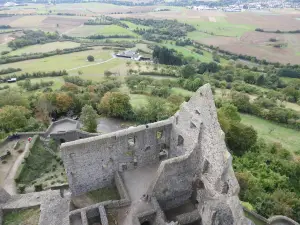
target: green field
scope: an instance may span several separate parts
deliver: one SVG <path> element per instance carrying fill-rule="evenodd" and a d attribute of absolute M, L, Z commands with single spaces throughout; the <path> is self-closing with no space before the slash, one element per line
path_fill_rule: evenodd
<path fill-rule="evenodd" d="M 4 215 L 4 221 L 3 225 L 37 225 L 39 221 L 40 213 L 40 208 L 38 207 L 34 207 L 36 208 L 22 210 L 18 211 L 13 211 Z"/>
<path fill-rule="evenodd" d="M 254 30 L 255 28 L 254 26 L 238 24 L 232 24 L 226 21 L 227 20 L 223 17 L 213 17 L 216 21 L 217 22 L 205 21 L 201 21 L 189 20 L 183 21 L 190 24 L 194 26 L 197 30 L 198 31 L 204 32 L 213 35 L 222 36 L 235 37 L 239 37 L 243 35 L 246 32 Z"/>
<path fill-rule="evenodd" d="M 56 50 L 57 49 L 62 49 L 78 47 L 80 46 L 80 43 L 72 42 L 66 41 L 68 42 L 54 42 L 45 44 L 28 46 L 11 52 L 8 54 L 6 55 L 18 55 L 34 53 L 42 53 Z"/>
<path fill-rule="evenodd" d="M 266 141 L 271 142 L 279 142 L 285 148 L 291 151 L 299 151 L 300 149 L 300 131 L 299 131 L 292 129 L 286 128 L 275 123 L 253 116 L 245 114 L 241 114 L 242 122 L 243 123 L 247 125 L 253 126 L 253 127 L 258 133 L 259 137 L 263 137 Z"/>
<path fill-rule="evenodd" d="M 171 89 L 171 94 L 179 95 L 184 96 L 189 96 L 189 97 L 193 95 L 195 93 L 181 88 L 175 88 L 175 87 Z"/>
<path fill-rule="evenodd" d="M 144 29 L 149 29 L 150 27 L 142 25 L 138 25 L 130 22 L 128 21 L 122 21 L 122 23 L 124 23 L 128 25 L 130 30 L 133 30 L 137 28 Z"/>
<path fill-rule="evenodd" d="M 74 29 L 67 33 L 67 35 L 68 35 L 76 37 L 84 37 L 92 35 L 106 35 L 104 36 L 113 35 L 130 35 L 135 37 L 139 36 L 130 30 L 116 25 L 83 25 Z"/>
<path fill-rule="evenodd" d="M 195 59 L 199 59 L 202 62 L 210 62 L 214 59 L 212 59 L 212 54 L 209 52 L 203 51 L 203 55 L 198 54 L 194 52 L 190 49 L 187 47 L 178 46 L 171 44 L 164 44 L 164 46 L 168 48 L 173 49 L 181 53 L 186 57 L 187 57 L 191 56 L 197 58 Z"/>
<path fill-rule="evenodd" d="M 49 57 L 39 59 L 29 60 L 18 62 L 0 65 L 0 70 L 5 69 L 10 67 L 15 68 L 21 68 L 23 71 L 16 73 L 17 75 L 21 73 L 27 72 L 46 71 L 68 70 L 101 62 L 112 58 L 112 51 L 108 50 L 104 50 L 100 47 L 96 47 L 92 50 L 91 50 L 61 55 L 57 55 Z M 96 58 L 94 62 L 88 62 L 86 59 L 88 55 L 92 55 Z M 75 69 L 73 73 L 77 73 Z M 93 71 L 96 73 L 98 71 Z"/>

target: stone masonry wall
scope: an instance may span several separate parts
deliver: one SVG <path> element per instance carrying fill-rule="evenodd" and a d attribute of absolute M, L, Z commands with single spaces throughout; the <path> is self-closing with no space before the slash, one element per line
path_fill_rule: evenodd
<path fill-rule="evenodd" d="M 238 198 L 239 187 L 233 171 L 231 162 L 232 158 L 226 147 L 223 133 L 218 122 L 217 115 L 212 93 L 209 84 L 201 87 L 187 103 L 183 104 L 180 110 L 173 119 L 173 128 L 171 136 L 171 143 L 170 156 L 176 157 L 162 162 L 158 170 L 157 178 L 152 185 L 152 195 L 156 197 L 162 208 L 168 208 L 172 206 L 176 206 L 184 203 L 189 197 L 198 202 L 197 208 L 202 219 L 202 223 L 208 225 L 212 225 L 216 224 L 221 225 L 240 225 L 247 224 L 243 211 Z M 184 193 L 189 193 L 189 195 L 183 197 Z"/>
<path fill-rule="evenodd" d="M 171 120 L 166 120 L 146 125 L 143 125 L 107 134 L 66 143 L 61 144 L 61 149 L 62 157 L 68 178 L 69 184 L 72 194 L 77 195 L 96 189 L 111 185 L 113 181 L 115 171 L 122 171 L 128 169 L 133 169 L 136 167 L 141 167 L 159 162 L 159 153 L 162 147 L 167 148 L 170 144 Z"/>

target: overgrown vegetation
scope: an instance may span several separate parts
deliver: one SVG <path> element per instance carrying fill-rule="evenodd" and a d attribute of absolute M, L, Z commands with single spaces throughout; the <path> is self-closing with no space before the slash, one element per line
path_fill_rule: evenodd
<path fill-rule="evenodd" d="M 40 215 L 40 210 L 39 206 L 34 208 L 21 210 L 17 211 L 13 211 L 8 213 L 5 213 L 4 216 L 3 224 L 6 225 L 34 225 L 38 224 Z"/>

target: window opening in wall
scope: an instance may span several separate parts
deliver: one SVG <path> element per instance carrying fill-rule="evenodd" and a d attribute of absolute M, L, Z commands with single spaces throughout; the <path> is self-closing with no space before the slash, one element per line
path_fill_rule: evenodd
<path fill-rule="evenodd" d="M 148 145 L 145 149 L 145 151 L 147 151 L 151 149 L 150 145 L 149 147 Z"/>
<path fill-rule="evenodd" d="M 150 225 L 152 224 L 148 221 L 144 221 L 144 222 L 140 224 L 142 225 Z"/>
<path fill-rule="evenodd" d="M 156 137 L 157 139 L 161 139 L 163 134 L 163 131 L 157 131 L 156 133 Z"/>
<path fill-rule="evenodd" d="M 136 139 L 134 135 L 133 137 L 129 137 L 128 139 L 128 143 L 129 147 L 133 147 L 135 144 L 136 140 L 134 139 Z"/>
<path fill-rule="evenodd" d="M 127 169 L 127 165 L 122 165 L 122 171 L 128 170 Z"/>
<path fill-rule="evenodd" d="M 200 115 L 200 112 L 197 110 L 195 110 L 195 113 L 198 115 Z"/>
<path fill-rule="evenodd" d="M 196 125 L 192 122 L 190 122 L 190 128 L 196 128 Z"/>
<path fill-rule="evenodd" d="M 65 139 L 60 139 L 60 143 L 65 143 Z"/>
<path fill-rule="evenodd" d="M 178 123 L 178 115 L 175 119 L 176 121 L 176 126 Z"/>
<path fill-rule="evenodd" d="M 182 146 L 184 143 L 184 138 L 180 135 L 178 135 L 178 141 L 177 145 L 180 146 Z"/>

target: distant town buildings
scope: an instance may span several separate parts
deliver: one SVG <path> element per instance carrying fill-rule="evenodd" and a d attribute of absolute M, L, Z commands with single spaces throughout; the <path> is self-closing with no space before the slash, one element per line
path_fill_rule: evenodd
<path fill-rule="evenodd" d="M 212 6 L 206 5 L 192 6 L 187 7 L 194 10 L 218 10 L 226 12 L 239 12 L 247 10 L 267 10 L 273 8 L 300 8 L 300 2 L 296 2 L 282 1 L 281 0 L 275 1 L 272 0 L 268 1 L 261 1 L 251 2 L 247 3 L 239 1 L 233 4 L 232 4 L 225 6 Z"/>

